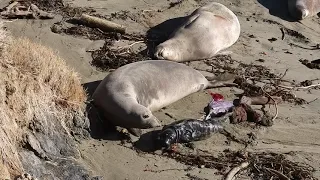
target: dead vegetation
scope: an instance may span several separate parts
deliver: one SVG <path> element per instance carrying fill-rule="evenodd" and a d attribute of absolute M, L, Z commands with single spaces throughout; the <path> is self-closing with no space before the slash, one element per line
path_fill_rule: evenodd
<path fill-rule="evenodd" d="M 300 85 L 292 81 L 285 80 L 286 71 L 282 74 L 275 74 L 269 69 L 264 66 L 260 65 L 251 64 L 247 64 L 234 60 L 229 56 L 217 56 L 212 59 L 206 60 L 205 63 L 213 68 L 206 71 L 216 74 L 223 72 L 227 72 L 238 75 L 238 77 L 234 82 L 244 91 L 243 95 L 248 96 L 263 96 L 267 93 L 271 96 L 276 96 L 281 97 L 285 101 L 297 104 L 303 104 L 307 101 L 296 96 L 291 90 L 285 87 L 300 87 Z M 283 86 L 284 83 L 290 86 Z"/>
<path fill-rule="evenodd" d="M 270 152 L 250 152 L 242 150 L 238 151 L 232 151 L 227 149 L 216 157 L 209 153 L 204 151 L 201 151 L 194 154 L 185 154 L 177 152 L 168 153 L 164 153 L 165 156 L 172 158 L 181 163 L 191 166 L 202 167 L 214 169 L 218 170 L 217 174 L 223 175 L 227 175 L 231 169 L 238 166 L 243 163 L 249 163 L 248 167 L 244 170 L 243 167 L 241 174 L 245 174 L 253 179 L 282 179 L 280 180 L 289 179 L 317 179 L 312 175 L 315 169 L 307 164 L 299 163 L 288 160 L 286 156 L 291 153 L 281 154 Z"/>
<path fill-rule="evenodd" d="M 58 120 L 69 133 L 67 124 L 75 116 L 83 117 L 85 107 L 86 93 L 82 87 L 77 73 L 68 67 L 63 59 L 59 58 L 54 51 L 27 39 L 12 39 L 1 27 L 0 30 L 0 88 L 0 136 L 1 140 L 0 147 L 0 153 L 1 161 L 8 170 L 12 176 L 23 172 L 23 168 L 18 156 L 17 147 L 23 146 L 23 139 L 27 132 L 30 124 L 36 122 L 49 130 L 55 128 L 51 126 L 53 120 Z"/>

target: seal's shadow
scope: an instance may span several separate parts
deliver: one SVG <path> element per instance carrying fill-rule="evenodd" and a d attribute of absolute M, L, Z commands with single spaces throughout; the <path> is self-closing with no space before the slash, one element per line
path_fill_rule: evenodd
<path fill-rule="evenodd" d="M 134 142 L 133 146 L 138 149 L 144 152 L 153 152 L 162 148 L 156 143 L 156 139 L 158 134 L 161 130 L 153 130 L 155 131 L 150 131 L 145 133 L 140 136 L 139 140 L 138 140 L 135 142 Z"/>
<path fill-rule="evenodd" d="M 297 21 L 297 20 L 290 16 L 288 9 L 288 0 L 258 0 L 259 3 L 268 9 L 269 9 L 269 13 L 274 16 L 276 16 L 282 19 L 290 22 L 294 22 Z"/>
<path fill-rule="evenodd" d="M 148 40 L 146 52 L 149 57 L 154 58 L 153 53 L 154 55 L 155 47 L 166 40 L 167 40 L 171 33 L 176 29 L 183 23 L 186 18 L 187 17 L 179 17 L 171 19 L 170 19 L 163 22 L 151 28 L 147 31 L 147 38 Z"/>
<path fill-rule="evenodd" d="M 92 138 L 96 139 L 115 140 L 119 140 L 123 139 L 119 132 L 116 129 L 116 127 L 109 124 L 101 117 L 101 112 L 90 103 L 88 103 L 86 107 L 86 112 L 88 113 L 88 117 L 90 122 L 90 134 Z M 97 87 L 100 83 L 102 81 L 98 80 L 100 81 L 95 81 L 87 83 L 82 84 L 87 93 L 88 97 L 87 101 L 91 102 L 91 99 L 92 95 Z"/>

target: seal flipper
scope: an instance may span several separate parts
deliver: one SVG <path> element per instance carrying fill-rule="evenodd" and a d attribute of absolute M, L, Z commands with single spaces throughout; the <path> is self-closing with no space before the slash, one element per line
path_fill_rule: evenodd
<path fill-rule="evenodd" d="M 214 55 L 214 57 L 217 56 L 221 55 L 221 56 L 225 55 L 224 56 L 230 55 L 234 52 L 227 50 L 223 50 L 218 52 Z"/>
<path fill-rule="evenodd" d="M 205 77 L 209 82 L 208 87 L 207 85 L 206 89 L 212 88 L 223 87 L 227 87 L 236 86 L 238 85 L 232 82 L 236 79 L 236 75 L 228 73 L 225 73 L 218 76 L 215 76 L 211 77 L 207 76 Z"/>
<path fill-rule="evenodd" d="M 140 137 L 142 134 L 142 130 L 137 128 L 127 128 L 128 132 L 133 135 L 137 137 Z"/>

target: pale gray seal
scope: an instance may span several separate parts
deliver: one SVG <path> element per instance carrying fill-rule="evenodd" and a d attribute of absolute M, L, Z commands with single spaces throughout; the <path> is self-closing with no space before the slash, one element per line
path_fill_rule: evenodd
<path fill-rule="evenodd" d="M 158 59 L 180 62 L 205 59 L 213 57 L 215 55 L 220 54 L 220 52 L 234 44 L 238 39 L 240 35 L 240 24 L 236 15 L 224 5 L 215 2 L 211 2 L 204 6 L 197 9 L 190 15 L 186 17 L 186 21 L 172 33 L 166 41 L 158 45 L 155 50 L 154 56 Z"/>
<path fill-rule="evenodd" d="M 304 19 L 308 17 L 311 17 L 319 13 L 320 11 L 320 0 L 288 0 L 288 7 L 290 15 L 300 20 Z"/>
<path fill-rule="evenodd" d="M 204 76 L 198 71 L 186 65 L 175 62 L 163 60 L 147 60 L 128 64 L 121 67 L 112 72 L 103 79 L 93 94 L 92 97 L 94 105 L 103 112 L 105 117 L 114 125 L 126 128 L 133 134 L 139 136 L 141 133 L 141 129 L 157 127 L 161 126 L 160 122 L 152 113 L 192 93 L 206 89 L 221 86 L 233 85 L 233 83 L 229 83 L 234 80 L 234 76 L 224 75 L 209 78 Z"/>

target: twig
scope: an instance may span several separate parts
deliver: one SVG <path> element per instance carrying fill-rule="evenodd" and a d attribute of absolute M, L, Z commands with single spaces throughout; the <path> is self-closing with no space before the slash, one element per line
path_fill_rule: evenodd
<path fill-rule="evenodd" d="M 285 38 L 285 33 L 283 28 L 280 28 L 280 29 L 282 33 L 282 40 L 286 39 Z"/>
<path fill-rule="evenodd" d="M 315 98 L 315 99 L 308 102 L 306 103 L 309 104 L 319 99 L 317 98 Z"/>
<path fill-rule="evenodd" d="M 278 107 L 277 103 L 274 98 L 263 89 L 263 87 L 261 87 L 261 90 L 274 101 L 275 109 L 276 109 L 276 113 L 271 122 L 275 122 L 273 121 L 277 118 L 278 114 Z"/>
<path fill-rule="evenodd" d="M 126 49 L 131 47 L 136 44 L 143 43 L 145 42 L 143 41 L 139 41 L 135 42 L 131 44 L 124 46 L 116 48 L 113 50 L 118 49 L 116 50 Z"/>
<path fill-rule="evenodd" d="M 278 176 L 280 180 L 291 180 L 289 178 L 282 173 L 276 170 L 270 168 L 266 168 L 265 166 L 265 169 Z"/>
<path fill-rule="evenodd" d="M 304 89 L 309 89 L 313 87 L 317 87 L 320 86 L 320 83 L 312 85 L 309 86 L 301 87 L 294 87 L 279 85 L 279 87 L 280 87 L 292 90 L 294 89 L 298 90 L 301 89 L 306 90 Z"/>
<path fill-rule="evenodd" d="M 244 169 L 249 166 L 249 162 L 244 162 L 242 163 L 238 166 L 233 168 L 227 175 L 225 179 L 226 180 L 233 180 L 234 176 L 241 170 Z"/>
<path fill-rule="evenodd" d="M 156 170 L 147 169 L 143 170 L 149 172 L 160 173 L 166 171 L 185 171 L 189 169 L 181 169 L 174 168 L 170 169 Z"/>

